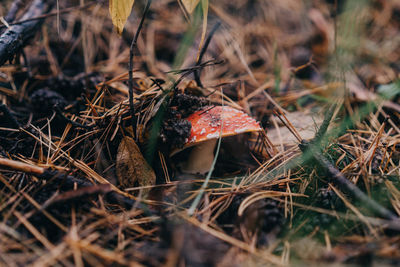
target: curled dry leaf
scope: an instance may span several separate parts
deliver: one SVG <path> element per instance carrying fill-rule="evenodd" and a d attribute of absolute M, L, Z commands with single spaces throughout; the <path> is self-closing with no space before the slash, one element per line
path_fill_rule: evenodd
<path fill-rule="evenodd" d="M 134 140 L 130 137 L 125 136 L 122 140 L 118 148 L 116 163 L 116 171 L 119 182 L 121 187 L 123 188 L 134 187 L 136 183 L 140 186 L 149 186 L 154 185 L 156 180 L 156 176 L 152 168 L 146 161 Z"/>
<path fill-rule="evenodd" d="M 121 35 L 125 24 L 131 12 L 134 1 L 135 0 L 109 0 L 109 10 L 113 24 L 116 28 L 117 32 Z"/>

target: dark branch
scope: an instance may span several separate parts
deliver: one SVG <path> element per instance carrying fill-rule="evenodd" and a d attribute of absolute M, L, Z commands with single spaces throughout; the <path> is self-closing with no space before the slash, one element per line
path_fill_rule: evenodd
<path fill-rule="evenodd" d="M 332 105 L 327 112 L 323 122 L 319 130 L 316 134 L 313 140 L 309 142 L 303 141 L 299 146 L 302 151 L 306 156 L 306 160 L 311 158 L 317 161 L 319 165 L 327 171 L 331 177 L 331 181 L 342 190 L 346 191 L 376 214 L 390 220 L 398 220 L 399 218 L 393 213 L 369 197 L 361 190 L 356 185 L 351 182 L 323 155 L 321 147 L 329 125 L 333 116 L 336 105 Z"/>
<path fill-rule="evenodd" d="M 96 1 L 90 2 L 82 6 L 81 5 L 77 6 L 61 9 L 58 11 L 53 12 L 44 14 L 36 17 L 32 17 L 25 19 L 21 19 L 15 22 L 7 23 L 11 26 L 12 25 L 19 25 L 28 22 L 45 19 L 51 17 L 72 12 L 79 9 L 80 10 L 86 9 L 90 7 L 95 4 L 99 4 L 104 2 L 104 0 L 100 1 Z M 0 25 L 0 29 L 6 28 L 6 26 L 4 25 Z"/>
<path fill-rule="evenodd" d="M 7 14 L 4 18 L 7 22 L 7 23 L 11 23 L 14 21 L 19 10 L 25 6 L 26 2 L 25 0 L 14 0 L 11 5 Z"/>
<path fill-rule="evenodd" d="M 23 47 L 29 39 L 33 37 L 36 32 L 40 27 L 43 21 L 44 20 L 36 20 L 34 21 L 29 21 L 18 25 L 14 25 L 7 29 L 0 37 L 0 66 L 2 66 L 7 60 L 11 60 Z M 53 1 L 41 0 L 34 0 L 27 12 L 23 15 L 22 20 L 27 19 L 45 14 L 51 9 L 53 5 Z"/>

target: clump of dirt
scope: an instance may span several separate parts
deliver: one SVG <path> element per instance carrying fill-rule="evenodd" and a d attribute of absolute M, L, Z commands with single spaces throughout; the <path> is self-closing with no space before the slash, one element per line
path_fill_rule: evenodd
<path fill-rule="evenodd" d="M 162 140 L 162 142 L 171 146 L 171 147 L 175 147 L 182 148 L 185 143 L 190 135 L 191 127 L 191 123 L 188 121 L 184 119 L 172 118 L 173 119 L 168 119 L 163 122 L 163 126 L 161 130 L 160 136 Z"/>
<path fill-rule="evenodd" d="M 207 105 L 209 102 L 205 97 L 195 96 L 191 94 L 189 94 L 185 92 L 181 92 L 180 90 L 176 89 L 174 92 L 174 96 L 170 104 L 170 111 L 172 115 L 179 117 L 185 118 L 187 117 L 196 111 Z"/>
<path fill-rule="evenodd" d="M 164 119 L 160 133 L 160 135 L 162 142 L 170 147 L 182 148 L 187 141 L 190 134 L 191 127 L 191 123 L 184 119 L 191 114 L 198 110 L 207 105 L 209 101 L 206 98 L 192 95 L 185 92 L 180 91 L 179 89 L 175 89 Z"/>
<path fill-rule="evenodd" d="M 35 90 L 37 91 L 33 92 L 31 96 L 30 95 L 32 108 L 35 111 L 44 115 L 48 115 L 52 113 L 56 107 L 61 108 L 59 109 L 64 109 L 67 104 L 66 100 L 63 96 L 56 92 L 48 89 L 44 89 Z"/>
<path fill-rule="evenodd" d="M 77 75 L 73 77 L 68 77 L 64 75 L 60 75 L 55 77 L 52 77 L 45 81 L 43 87 L 47 88 L 56 92 L 60 94 L 68 100 L 73 101 L 82 94 L 85 93 L 89 94 L 94 92 L 94 87 L 105 79 L 98 72 L 92 72 L 87 74 L 83 73 Z"/>

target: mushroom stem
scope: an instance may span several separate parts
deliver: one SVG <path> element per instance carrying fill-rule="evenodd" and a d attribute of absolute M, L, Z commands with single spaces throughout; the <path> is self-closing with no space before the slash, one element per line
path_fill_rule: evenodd
<path fill-rule="evenodd" d="M 210 140 L 205 141 L 193 147 L 192 151 L 191 151 L 188 159 L 182 167 L 182 171 L 186 173 L 197 174 L 203 174 L 207 173 L 210 169 L 214 158 L 214 150 L 216 143 L 218 139 L 215 138 Z"/>

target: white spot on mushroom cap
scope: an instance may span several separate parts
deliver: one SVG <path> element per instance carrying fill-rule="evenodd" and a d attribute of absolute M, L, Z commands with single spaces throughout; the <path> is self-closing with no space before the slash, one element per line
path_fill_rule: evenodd
<path fill-rule="evenodd" d="M 238 128 L 233 131 L 238 134 L 245 132 L 246 132 L 247 129 L 245 128 Z"/>
<path fill-rule="evenodd" d="M 207 135 L 207 139 L 210 139 L 219 137 L 219 132 L 213 132 L 215 133 L 211 133 Z"/>

